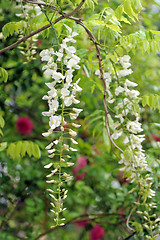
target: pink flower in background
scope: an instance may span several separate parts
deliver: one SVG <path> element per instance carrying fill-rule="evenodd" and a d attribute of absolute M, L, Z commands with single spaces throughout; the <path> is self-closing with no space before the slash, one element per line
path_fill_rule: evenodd
<path fill-rule="evenodd" d="M 121 213 L 120 218 L 122 221 L 122 222 L 126 223 L 127 221 L 125 213 L 125 209 L 121 209 L 123 210 L 120 210 L 120 215 Z"/>
<path fill-rule="evenodd" d="M 87 158 L 85 157 L 80 157 L 77 161 L 77 167 L 76 165 L 73 169 L 73 173 L 75 177 L 76 181 L 79 180 L 83 179 L 85 177 L 86 173 L 87 172 L 84 172 L 80 174 L 78 174 L 79 170 L 83 169 L 87 164 Z"/>
<path fill-rule="evenodd" d="M 90 222 L 87 220 L 79 220 L 81 221 L 76 221 L 75 224 L 80 227 L 84 227 Z"/>
<path fill-rule="evenodd" d="M 33 123 L 30 119 L 29 117 L 25 116 L 21 117 L 19 117 L 16 123 L 16 127 L 19 132 L 24 135 L 27 135 L 31 133 L 34 127 Z"/>
<path fill-rule="evenodd" d="M 97 224 L 98 225 L 96 225 L 91 229 L 90 234 L 90 240 L 101 240 L 103 237 L 105 233 L 103 227 L 101 227 L 101 226 Z"/>

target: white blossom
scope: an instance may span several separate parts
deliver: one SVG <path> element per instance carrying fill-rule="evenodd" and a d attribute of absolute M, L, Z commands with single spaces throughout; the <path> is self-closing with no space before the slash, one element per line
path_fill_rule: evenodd
<path fill-rule="evenodd" d="M 130 69 L 126 69 L 122 70 L 119 70 L 118 73 L 117 73 L 119 78 L 127 76 L 131 74 L 132 74 L 133 71 Z"/>
<path fill-rule="evenodd" d="M 71 129 L 69 129 L 69 134 L 74 137 L 78 134 L 77 133 Z"/>
<path fill-rule="evenodd" d="M 125 81 L 125 85 L 128 87 L 136 87 L 138 84 L 135 83 L 130 81 L 127 79 Z"/>
<path fill-rule="evenodd" d="M 123 130 L 121 128 L 120 130 L 116 130 L 112 135 L 112 138 L 116 140 L 117 139 L 123 134 Z"/>
<path fill-rule="evenodd" d="M 72 123 L 72 126 L 76 128 L 78 128 L 82 126 L 79 124 Z"/>
<path fill-rule="evenodd" d="M 62 117 L 60 116 L 52 116 L 50 117 L 49 126 L 52 127 L 50 128 L 54 130 L 56 128 L 60 126 L 62 121 Z"/>
<path fill-rule="evenodd" d="M 117 96 L 122 92 L 126 90 L 122 87 L 120 86 L 116 88 L 115 91 L 115 95 Z"/>
<path fill-rule="evenodd" d="M 144 130 L 141 128 L 141 123 L 140 123 L 136 121 L 128 121 L 126 126 L 127 130 L 135 134 L 139 133 L 140 132 Z"/>
<path fill-rule="evenodd" d="M 45 164 L 44 168 L 49 168 L 54 165 L 52 164 L 54 163 L 50 163 L 46 165 Z"/>
<path fill-rule="evenodd" d="M 56 133 L 56 127 L 61 133 L 59 139 L 56 139 L 47 146 L 45 147 L 48 151 L 48 157 L 52 159 L 52 162 L 44 166 L 46 168 L 51 168 L 54 164 L 54 159 L 55 155 L 60 155 L 59 164 L 56 169 L 51 171 L 51 173 L 47 175 L 47 179 L 51 177 L 57 172 L 57 174 L 61 173 L 61 168 L 64 164 L 69 167 L 74 165 L 74 163 L 66 162 L 65 158 L 72 158 L 68 155 L 63 156 L 63 150 L 67 151 L 67 152 L 71 151 L 75 152 L 78 149 L 68 146 L 70 145 L 64 143 L 65 139 L 64 134 L 68 134 L 72 137 L 70 139 L 73 145 L 79 143 L 73 139 L 78 133 L 70 128 L 65 128 L 65 125 L 69 123 L 63 118 L 69 115 L 70 119 L 76 119 L 82 110 L 82 109 L 74 108 L 73 107 L 71 111 L 70 108 L 64 109 L 74 104 L 78 104 L 80 101 L 76 98 L 76 94 L 82 91 L 82 88 L 78 85 L 80 80 L 80 79 L 74 82 L 73 80 L 75 73 L 73 72 L 81 67 L 79 65 L 80 59 L 76 54 L 76 50 L 74 46 L 69 46 L 69 42 L 74 43 L 77 41 L 73 37 L 77 36 L 77 33 L 73 32 L 69 27 L 64 24 L 70 33 L 68 37 L 63 39 L 60 45 L 60 49 L 55 52 L 53 49 L 49 49 L 43 50 L 40 54 L 42 61 L 46 62 L 45 67 L 43 65 L 44 75 L 51 76 L 52 81 L 45 84 L 49 89 L 46 95 L 44 95 L 42 99 L 48 101 L 49 110 L 42 113 L 45 116 L 49 117 L 49 130 L 41 134 L 45 137 L 49 137 L 54 132 L 53 137 Z M 56 203 L 52 205 L 55 209 L 51 211 L 56 214 L 55 222 L 58 222 L 58 211 L 64 210 L 61 206 L 62 202 L 67 196 L 67 191 L 61 192 L 61 198 L 56 198 L 53 194 L 55 193 L 50 189 L 51 193 L 50 195 Z M 73 178 L 68 174 L 63 174 L 63 180 L 57 181 L 53 179 L 45 181 L 48 183 L 58 183 L 57 191 L 61 191 L 61 187 L 64 182 L 68 182 Z M 62 154 L 56 153 L 57 149 L 56 148 L 58 143 Z M 82 125 L 72 123 L 72 127 L 78 128 Z M 62 63 L 64 66 L 64 74 L 61 70 Z M 59 208 L 55 212 L 56 206 L 60 206 L 60 210 Z M 56 60 L 56 62 L 53 61 Z"/>

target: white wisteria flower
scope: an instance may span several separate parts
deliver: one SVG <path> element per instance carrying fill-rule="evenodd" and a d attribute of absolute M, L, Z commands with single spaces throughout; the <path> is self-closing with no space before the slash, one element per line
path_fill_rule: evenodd
<path fill-rule="evenodd" d="M 143 131 L 143 129 L 141 127 L 141 123 L 140 123 L 137 121 L 128 121 L 126 125 L 127 130 L 135 134 L 136 134 Z"/>
<path fill-rule="evenodd" d="M 125 91 L 126 90 L 122 87 L 120 86 L 116 88 L 115 91 L 115 95 L 117 96 L 121 93 Z"/>
<path fill-rule="evenodd" d="M 125 86 L 128 87 L 135 87 L 139 85 L 135 83 L 130 81 L 127 79 L 125 81 Z"/>
<path fill-rule="evenodd" d="M 134 72 L 130 69 L 125 69 L 123 70 L 119 70 L 118 73 L 117 73 L 119 78 L 127 76 L 133 73 Z"/>
<path fill-rule="evenodd" d="M 63 218 L 59 221 L 59 213 L 64 211 L 62 199 L 64 200 L 67 196 L 67 190 L 61 188 L 64 182 L 69 182 L 73 177 L 66 173 L 62 174 L 61 169 L 62 166 L 69 167 L 74 165 L 74 163 L 68 162 L 67 163 L 66 158 L 70 159 L 72 157 L 68 155 L 63 155 L 63 151 L 66 152 L 75 152 L 78 150 L 72 147 L 65 143 L 65 139 L 70 139 L 71 143 L 76 145 L 79 143 L 71 137 L 76 137 L 77 132 L 66 126 L 69 125 L 73 126 L 75 128 L 79 128 L 81 125 L 73 123 L 69 124 L 65 118 L 69 116 L 71 120 L 76 119 L 82 110 L 83 109 L 73 108 L 67 108 L 72 105 L 80 103 L 80 101 L 76 98 L 76 94 L 82 91 L 82 89 L 79 85 L 80 78 L 75 81 L 73 79 L 75 74 L 74 71 L 80 68 L 79 64 L 80 58 L 76 54 L 76 47 L 68 45 L 71 43 L 75 43 L 77 41 L 73 38 L 78 35 L 64 24 L 69 31 L 70 35 L 62 40 L 59 50 L 55 51 L 51 48 L 51 49 L 42 50 L 40 54 L 42 61 L 46 62 L 46 66 L 43 66 L 44 73 L 47 77 L 51 77 L 52 81 L 45 83 L 49 90 L 46 95 L 44 95 L 42 99 L 48 101 L 49 110 L 41 114 L 41 115 L 49 117 L 49 128 L 47 132 L 42 133 L 43 137 L 48 137 L 54 132 L 53 136 L 60 133 L 60 135 L 46 147 L 49 155 L 48 156 L 52 161 L 43 167 L 49 170 L 51 167 L 51 172 L 47 176 L 47 178 L 56 177 L 56 174 L 62 177 L 57 180 L 53 179 L 45 181 L 51 184 L 57 184 L 58 186 L 57 190 L 62 196 L 57 195 L 50 189 L 48 190 L 52 193 L 50 195 L 55 203 L 51 204 L 54 209 L 50 210 L 55 214 L 55 219 L 56 225 L 62 224 Z M 54 158 L 58 159 L 59 157 L 59 162 L 54 163 Z M 63 136 L 65 134 L 71 135 L 68 138 Z M 62 63 L 64 67 L 62 72 Z"/>
<path fill-rule="evenodd" d="M 116 140 L 117 139 L 123 134 L 123 130 L 121 128 L 120 130 L 116 130 L 112 135 L 112 138 Z"/>
<path fill-rule="evenodd" d="M 115 118 L 115 121 L 112 126 L 114 130 L 112 136 L 111 134 L 112 141 L 116 140 L 121 137 L 123 143 L 125 147 L 123 152 L 122 150 L 121 158 L 119 163 L 124 165 L 120 170 L 129 173 L 129 178 L 131 182 L 137 182 L 140 187 L 140 193 L 143 199 L 151 198 L 156 194 L 151 188 L 152 184 L 150 175 L 146 174 L 147 164 L 147 158 L 145 152 L 143 148 L 142 143 L 145 139 L 145 134 L 140 134 L 143 130 L 142 125 L 140 121 L 140 109 L 137 103 L 139 101 L 138 97 L 140 94 L 139 90 L 131 89 L 139 85 L 133 81 L 124 78 L 129 75 L 133 72 L 131 68 L 130 58 L 129 54 L 119 58 L 115 64 L 114 62 L 108 71 L 110 73 L 108 74 L 104 72 L 104 78 L 106 86 L 107 98 L 107 103 L 112 105 L 107 109 L 112 109 L 115 114 L 112 113 L 113 116 L 112 119 Z M 101 78 L 101 74 L 98 69 L 94 74 Z M 118 65 L 118 69 L 116 71 L 116 64 Z"/>

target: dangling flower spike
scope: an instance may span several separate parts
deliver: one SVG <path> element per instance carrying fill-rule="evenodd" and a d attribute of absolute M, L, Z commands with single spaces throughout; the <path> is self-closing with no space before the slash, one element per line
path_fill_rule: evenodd
<path fill-rule="evenodd" d="M 53 209 L 51 210 L 55 215 L 54 222 L 55 220 L 55 225 L 63 225 L 65 218 L 60 218 L 60 214 L 66 209 L 63 206 L 64 199 L 67 197 L 67 190 L 63 187 L 64 183 L 69 181 L 73 178 L 67 173 L 62 171 L 62 167 L 68 167 L 73 166 L 73 163 L 67 161 L 72 157 L 67 153 L 71 151 L 74 152 L 78 150 L 74 147 L 79 143 L 73 138 L 77 135 L 75 128 L 79 128 L 80 125 L 73 123 L 68 125 L 68 121 L 77 119 L 78 116 L 82 110 L 77 108 L 67 108 L 74 104 L 78 104 L 80 101 L 76 97 L 77 92 L 81 92 L 83 90 L 78 85 L 80 78 L 75 83 L 73 80 L 74 72 L 81 67 L 77 64 L 80 62 L 80 58 L 75 55 L 76 50 L 73 46 L 69 46 L 70 43 L 74 43 L 77 41 L 73 38 L 78 35 L 76 32 L 72 32 L 69 36 L 63 39 L 62 43 L 60 45 L 60 49 L 56 51 L 52 49 L 47 49 L 40 52 L 41 60 L 48 63 L 44 66 L 43 65 L 44 74 L 51 77 L 54 81 L 50 82 L 45 83 L 49 89 L 46 96 L 45 94 L 42 99 L 48 101 L 49 110 L 46 112 L 42 112 L 43 116 L 49 117 L 49 128 L 47 132 L 41 133 L 45 137 L 50 137 L 53 133 L 57 132 L 57 138 L 52 141 L 46 148 L 48 150 L 49 156 L 48 157 L 52 159 L 44 168 L 51 169 L 51 173 L 46 177 L 52 180 L 47 180 L 47 183 L 52 184 L 54 189 L 55 184 L 57 187 L 55 191 L 52 189 L 48 189 L 51 197 L 55 203 L 51 203 Z M 65 143 L 66 139 L 70 140 L 70 142 L 73 146 L 73 147 Z M 73 130 L 70 126 L 74 127 Z"/>

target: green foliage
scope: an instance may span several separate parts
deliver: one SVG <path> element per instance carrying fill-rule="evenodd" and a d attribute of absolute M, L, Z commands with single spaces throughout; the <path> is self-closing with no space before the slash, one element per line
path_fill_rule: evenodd
<path fill-rule="evenodd" d="M 135 227 L 136 231 L 138 234 L 138 235 L 142 235 L 143 231 L 143 228 L 141 224 L 137 222 L 132 223 L 132 226 Z"/>
<path fill-rule="evenodd" d="M 142 104 L 144 108 L 147 104 L 151 109 L 152 109 L 156 110 L 157 108 L 160 112 L 160 97 L 159 95 L 155 95 L 151 94 L 150 96 L 146 95 L 145 94 L 142 98 Z"/>
<path fill-rule="evenodd" d="M 7 82 L 8 77 L 8 73 L 7 72 L 4 68 L 0 67 L 0 82 Z"/>
<path fill-rule="evenodd" d="M 5 124 L 5 122 L 3 116 L 3 112 L 0 112 L 0 127 L 3 128 Z"/>
<path fill-rule="evenodd" d="M 119 46 L 114 49 L 117 54 L 121 56 L 121 55 L 125 54 L 122 52 L 124 52 L 123 50 L 128 53 L 131 51 L 132 51 L 134 55 L 136 51 L 139 50 L 143 52 L 143 53 L 148 52 L 146 53 L 151 53 L 151 52 L 155 54 L 158 52 L 156 51 L 160 51 L 160 42 L 159 40 L 160 32 L 156 31 L 157 32 L 153 31 L 149 30 L 151 31 L 139 31 L 120 38 L 120 42 Z"/>
<path fill-rule="evenodd" d="M 30 141 L 19 141 L 17 142 L 8 144 L 7 155 L 11 157 L 13 159 L 20 159 L 24 157 L 27 153 L 30 158 L 32 156 L 36 158 L 40 158 L 41 157 L 41 153 L 38 145 L 37 144 Z"/>
<path fill-rule="evenodd" d="M 26 28 L 26 23 L 25 21 L 22 21 L 18 22 L 10 22 L 4 25 L 2 29 L 3 36 L 6 38 L 13 35 L 15 32 L 18 34 Z"/>
<path fill-rule="evenodd" d="M 29 22 L 30 27 L 32 31 L 35 31 L 40 28 L 48 24 L 49 23 L 44 13 L 41 14 L 35 17 L 30 19 Z M 56 17 L 56 14 L 51 13 L 47 15 L 49 19 L 51 19 L 53 22 Z"/>
<path fill-rule="evenodd" d="M 1 110 L 0 113 L 0 136 L 3 136 L 2 128 L 3 128 L 5 124 L 5 119 L 4 121 L 3 114 L 4 114 Z"/>
<path fill-rule="evenodd" d="M 120 21 L 123 21 L 124 19 L 123 13 L 127 14 L 129 18 L 131 18 L 133 21 L 138 20 L 138 13 L 140 13 L 142 9 L 141 1 L 139 0 L 123 0 L 122 4 L 118 6 L 118 7 L 115 11 L 115 13 L 117 17 Z"/>
<path fill-rule="evenodd" d="M 3 151 L 7 146 L 7 142 L 4 142 L 0 143 L 0 151 Z"/>
<path fill-rule="evenodd" d="M 86 0 L 86 3 L 85 4 L 90 8 L 94 10 L 95 4 L 98 4 L 97 0 Z"/>
<path fill-rule="evenodd" d="M 1 55 L 2 66 L 8 70 L 9 82 L 5 70 L 0 69 L 1 78 L 0 83 L 0 102 L 1 106 L 0 119 L 0 131 L 1 139 L 0 148 L 1 170 L 0 185 L 1 189 L 0 214 L 0 220 L 3 224 L 0 234 L 2 240 L 23 238 L 34 239 L 42 232 L 48 231 L 53 224 L 53 215 L 51 215 L 46 182 L 47 169 L 44 170 L 44 165 L 48 164 L 47 152 L 45 148 L 48 144 L 41 134 L 47 126 L 48 122 L 42 117 L 41 112 L 46 110 L 46 102 L 41 100 L 47 90 L 45 83 L 49 79 L 42 76 L 42 64 L 39 57 L 39 52 L 44 49 L 54 48 L 56 52 L 58 44 L 56 36 L 58 36 L 58 40 L 63 39 L 66 34 L 65 24 L 78 33 L 76 46 L 78 55 L 81 59 L 82 68 L 76 72 L 76 79 L 81 78 L 80 85 L 84 91 L 79 95 L 80 107 L 84 110 L 76 121 L 83 126 L 79 129 L 78 142 L 79 151 L 71 154 L 72 160 L 75 164 L 80 155 L 87 158 L 87 164 L 84 169 L 79 170 L 79 175 L 85 171 L 85 177 L 78 182 L 75 178 L 66 184 L 69 192 L 66 202 L 67 209 L 64 213 L 67 222 L 76 217 L 81 220 L 81 216 L 89 216 L 89 224 L 80 229 L 76 224 L 70 224 L 46 234 L 48 239 L 56 239 L 73 240 L 78 239 L 89 240 L 91 228 L 97 223 L 103 226 L 106 233 L 103 239 L 121 239 L 130 238 L 125 222 L 130 212 L 131 208 L 137 200 L 139 190 L 136 184 L 125 182 L 123 178 L 119 178 L 119 170 L 118 160 L 111 150 L 111 146 L 107 131 L 104 127 L 104 114 L 102 101 L 103 85 L 95 73 L 98 68 L 98 63 L 95 48 L 88 37 L 85 31 L 80 25 L 69 19 L 64 19 L 51 28 L 47 29 L 39 34 L 38 38 L 39 42 L 35 42 L 36 52 L 34 60 L 24 65 L 24 56 L 20 55 L 19 49 L 15 48 Z M 139 84 L 137 88 L 141 93 L 143 106 L 147 105 L 152 109 L 160 110 L 159 95 L 159 62 L 158 51 L 160 51 L 159 12 L 154 14 L 155 1 L 124 0 L 102 1 L 87 0 L 83 8 L 73 16 L 81 18 L 86 26 L 90 29 L 97 39 L 103 59 L 102 64 L 104 71 L 108 71 L 110 64 L 110 58 L 116 61 L 118 57 L 128 53 L 131 57 L 133 74 L 129 78 Z M 2 0 L 0 4 L 2 11 L 0 18 L 3 26 L 3 34 L 5 38 L 13 36 L 5 41 L 0 41 L 0 49 L 18 40 L 18 34 L 27 35 L 30 31 L 34 31 L 49 23 L 44 13 L 34 17 L 30 14 L 28 23 L 23 21 L 17 22 L 20 18 L 14 15 L 22 10 L 15 7 L 15 2 Z M 159 138 L 159 115 L 158 111 L 153 112 L 148 107 L 145 112 L 141 112 L 144 126 L 144 131 L 147 136 L 144 142 L 144 149 L 147 150 L 152 147 L 147 153 L 150 166 L 147 170 L 151 173 L 153 180 L 153 188 L 156 192 L 156 196 L 152 199 L 159 205 L 155 211 L 159 215 L 160 204 L 159 181 L 159 143 L 153 139 L 152 132 Z M 15 125 L 17 118 L 23 114 L 27 115 L 33 119 L 35 127 L 31 134 L 25 135 L 17 132 Z M 51 2 L 61 10 L 67 13 L 71 12 L 82 0 L 56 0 Z M 136 211 L 131 214 L 135 222 L 130 224 L 136 231 L 134 238 L 139 239 L 138 234 L 143 234 L 145 239 L 146 230 L 142 229 L 141 220 Z M 131 149 L 124 149 L 122 138 L 115 141 L 124 151 L 128 163 L 133 156 Z M 60 15 L 50 9 L 45 8 L 48 18 L 53 21 Z M 112 119 L 116 110 L 108 107 L 108 116 L 110 125 L 112 128 Z M 62 170 L 72 174 L 72 169 L 67 167 L 67 163 L 63 162 Z M 139 112 L 138 102 L 134 103 L 133 111 Z M 132 173 L 128 170 L 122 176 L 130 178 Z M 138 16 L 142 9 L 141 2 L 144 8 L 139 23 Z M 55 156 L 53 170 L 59 163 Z M 35 162 L 33 158 L 39 158 L 42 153 L 41 161 Z M 29 40 L 28 49 L 32 43 L 33 38 Z M 114 148 L 115 153 L 120 156 L 119 152 Z M 55 192 L 54 183 L 51 187 Z M 8 221 L 6 216 L 12 216 Z M 57 134 L 53 132 L 53 139 Z M 40 152 L 39 146 L 44 150 Z"/>
<path fill-rule="evenodd" d="M 106 128 L 103 128 L 103 134 L 104 142 L 107 148 L 107 151 L 110 152 L 111 148 L 111 144 L 108 133 L 107 132 Z"/>

